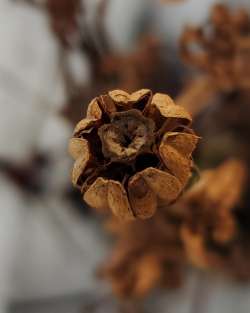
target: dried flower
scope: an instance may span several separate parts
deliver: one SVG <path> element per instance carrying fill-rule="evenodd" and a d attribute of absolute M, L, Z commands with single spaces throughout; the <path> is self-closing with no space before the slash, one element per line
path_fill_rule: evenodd
<path fill-rule="evenodd" d="M 153 218 L 144 221 L 138 220 L 126 223 L 119 223 L 116 218 L 112 218 L 108 225 L 108 230 L 115 234 L 117 238 L 117 243 L 111 256 L 101 269 L 100 274 L 111 283 L 114 293 L 120 297 L 137 298 L 143 297 L 156 287 L 173 288 L 177 288 L 182 283 L 182 272 L 185 261 L 184 252 L 180 238 L 179 223 L 173 219 L 164 211 L 158 211 Z"/>
<path fill-rule="evenodd" d="M 187 255 L 192 263 L 197 266 L 204 267 L 208 267 L 217 266 L 223 262 L 223 252 L 221 256 L 219 252 L 228 248 L 234 242 L 238 235 L 237 222 L 233 211 L 240 200 L 246 180 L 246 166 L 240 161 L 232 159 L 225 162 L 217 168 L 213 170 L 207 170 L 203 172 L 201 180 L 190 189 L 183 197 L 178 204 L 183 206 L 186 213 L 185 221 L 182 227 L 182 236 Z"/>
<path fill-rule="evenodd" d="M 92 207 L 102 211 L 110 210 L 118 217 L 122 219 L 147 218 L 151 217 L 155 212 L 159 203 L 166 205 L 175 201 L 180 194 L 189 179 L 192 165 L 191 155 L 199 138 L 190 130 L 191 117 L 181 106 L 177 106 L 170 97 L 164 94 L 157 94 L 153 96 L 150 90 L 145 89 L 129 94 L 121 90 L 115 90 L 94 99 L 89 105 L 86 118 L 82 119 L 77 125 L 74 131 L 74 137 L 70 140 L 69 150 L 75 161 L 72 173 L 72 183 L 80 189 L 84 196 L 84 200 Z"/>
<path fill-rule="evenodd" d="M 249 64 L 250 56 L 250 18 L 245 10 L 240 9 L 233 13 L 224 5 L 219 4 L 214 6 L 210 17 L 210 21 L 208 25 L 204 27 L 188 27 L 184 32 L 181 39 L 181 50 L 182 56 L 185 62 L 202 70 L 209 74 L 223 90 L 230 90 L 234 88 L 250 89 L 250 68 Z"/>

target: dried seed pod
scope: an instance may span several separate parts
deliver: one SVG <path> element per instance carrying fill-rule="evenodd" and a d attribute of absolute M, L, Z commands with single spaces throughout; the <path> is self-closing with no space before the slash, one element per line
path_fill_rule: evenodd
<path fill-rule="evenodd" d="M 231 247 L 239 236 L 239 232 L 236 218 L 233 211 L 240 200 L 246 183 L 246 167 L 244 163 L 238 160 L 232 159 L 225 162 L 217 168 L 213 170 L 207 170 L 203 172 L 200 181 L 191 188 L 180 200 L 178 205 L 184 206 L 186 214 L 182 228 L 182 237 L 188 257 L 193 264 L 200 267 L 208 267 L 221 266 L 225 260 L 223 252 L 226 248 L 229 252 Z"/>
<path fill-rule="evenodd" d="M 210 21 L 203 27 L 188 27 L 184 32 L 181 38 L 180 44 L 182 57 L 185 62 L 190 65 L 196 67 L 209 75 L 213 79 L 217 86 L 226 91 L 239 88 L 249 90 L 250 86 L 250 69 L 249 65 L 250 51 L 250 18 L 248 14 L 245 10 L 241 9 L 232 12 L 225 6 L 221 4 L 216 4 L 211 12 Z"/>
<path fill-rule="evenodd" d="M 81 190 L 84 196 L 84 200 L 91 206 L 101 211 L 111 210 L 120 219 L 149 218 L 155 213 L 158 203 L 168 204 L 175 201 L 185 186 L 190 176 L 192 164 L 192 153 L 197 143 L 198 138 L 189 127 L 192 121 L 190 116 L 184 108 L 175 104 L 169 96 L 162 94 L 157 94 L 153 96 L 150 90 L 144 89 L 130 94 L 121 90 L 114 90 L 105 95 L 95 98 L 89 105 L 86 118 L 82 119 L 75 127 L 74 136 L 70 142 L 70 152 L 75 161 L 72 174 L 72 183 Z"/>
<path fill-rule="evenodd" d="M 108 224 L 108 230 L 112 232 L 116 237 L 116 244 L 110 258 L 105 262 L 100 270 L 100 275 L 111 283 L 114 293 L 120 297 L 125 298 L 140 298 L 145 296 L 156 287 L 171 288 L 175 288 L 180 285 L 185 261 L 184 252 L 180 237 L 180 222 L 172 217 L 168 216 L 168 212 L 159 210 L 152 218 L 144 221 L 138 220 L 126 223 L 119 223 L 115 217 L 111 217 Z"/>

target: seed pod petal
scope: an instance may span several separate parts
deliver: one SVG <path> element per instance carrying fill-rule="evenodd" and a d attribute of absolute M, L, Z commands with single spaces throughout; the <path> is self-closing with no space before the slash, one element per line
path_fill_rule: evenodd
<path fill-rule="evenodd" d="M 180 106 L 175 104 L 173 100 L 167 95 L 159 93 L 157 93 L 153 96 L 150 110 L 151 114 L 155 115 L 155 110 L 159 112 L 162 117 L 167 118 L 176 118 L 186 120 L 187 124 L 191 124 L 192 119 L 190 115 L 184 108 Z"/>
<path fill-rule="evenodd" d="M 88 144 L 87 140 L 79 138 L 71 138 L 69 143 L 69 147 L 68 149 L 70 154 L 74 160 L 78 160 L 76 159 L 81 158 L 84 154 L 89 153 L 88 148 Z"/>
<path fill-rule="evenodd" d="M 129 198 L 132 209 L 135 216 L 143 219 L 144 218 L 149 218 L 154 215 L 155 212 L 157 207 L 157 199 L 155 194 L 146 182 L 142 177 L 143 176 L 139 173 L 130 178 L 128 186 Z"/>
<path fill-rule="evenodd" d="M 84 199 L 87 204 L 92 207 L 98 210 L 99 211 L 104 212 L 109 209 L 108 198 L 108 180 L 101 177 L 98 177 L 95 181 L 88 189 L 85 193 L 84 195 Z"/>
<path fill-rule="evenodd" d="M 92 118 L 85 118 L 81 120 L 76 126 L 73 133 L 74 136 L 78 136 L 81 132 L 85 131 L 95 126 L 97 121 L 99 120 Z"/>
<path fill-rule="evenodd" d="M 120 182 L 112 180 L 109 180 L 108 187 L 108 203 L 110 208 L 115 216 L 116 216 L 122 220 L 130 220 L 134 219 L 134 216 L 129 203 L 126 191 Z"/>
<path fill-rule="evenodd" d="M 142 89 L 135 92 L 130 95 L 130 100 L 128 101 L 132 104 L 133 108 L 137 109 L 141 111 L 142 111 L 149 105 L 150 101 L 152 98 L 152 92 L 148 89 Z"/>
<path fill-rule="evenodd" d="M 198 137 L 192 134 L 184 133 L 166 133 L 163 139 L 159 148 L 159 152 L 162 159 L 164 163 L 171 173 L 177 177 L 181 182 L 184 186 L 186 184 L 191 174 L 190 168 L 192 164 L 191 155 L 198 141 Z"/>
<path fill-rule="evenodd" d="M 72 138 L 70 142 L 70 146 L 69 149 L 71 154 L 76 160 L 73 167 L 72 174 L 72 183 L 77 186 L 77 181 L 78 183 L 79 178 L 83 173 L 90 159 L 90 153 L 88 143 L 86 140 L 78 138 Z"/>
<path fill-rule="evenodd" d="M 109 116 L 113 113 L 114 113 L 118 110 L 117 109 L 115 104 L 109 95 L 101 95 L 99 98 L 100 105 L 103 111 Z"/>
<path fill-rule="evenodd" d="M 89 157 L 84 157 L 77 159 L 74 164 L 72 171 L 72 181 L 73 185 L 77 186 L 78 181 L 80 177 L 83 173 L 86 168 L 87 165 L 89 160 Z"/>
<path fill-rule="evenodd" d="M 101 119 L 102 115 L 102 112 L 100 108 L 98 103 L 97 98 L 94 98 L 90 103 L 87 110 L 87 118 L 92 119 L 97 119 L 95 120 Z"/>
<path fill-rule="evenodd" d="M 153 94 L 152 93 L 149 89 L 143 89 L 139 90 L 135 92 L 130 95 L 130 101 L 135 102 L 139 101 L 145 97 L 149 97 Z"/>
<path fill-rule="evenodd" d="M 128 104 L 130 97 L 130 95 L 126 92 L 122 90 L 114 90 L 108 93 L 112 100 L 119 106 L 126 106 Z"/>
<path fill-rule="evenodd" d="M 182 189 L 182 185 L 178 179 L 174 176 L 168 173 L 162 171 L 155 168 L 150 167 L 140 172 L 142 176 L 151 188 L 159 198 L 160 199 L 167 203 L 169 203 L 175 200 L 176 200 Z"/>

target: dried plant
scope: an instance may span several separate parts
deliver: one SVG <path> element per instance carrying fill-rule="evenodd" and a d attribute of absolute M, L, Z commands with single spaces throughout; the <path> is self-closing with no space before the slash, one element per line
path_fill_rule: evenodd
<path fill-rule="evenodd" d="M 250 51 L 250 18 L 246 10 L 240 9 L 235 12 L 230 12 L 229 8 L 221 4 L 214 6 L 211 14 L 209 23 L 203 27 L 188 27 L 184 32 L 181 39 L 181 53 L 183 58 L 186 63 L 199 69 L 208 74 L 222 90 L 245 89 L 250 89 L 250 69 L 249 65 Z"/>
<path fill-rule="evenodd" d="M 121 90 L 115 90 L 94 99 L 89 105 L 86 117 L 78 123 L 74 131 L 74 137 L 71 139 L 69 149 L 72 156 L 76 161 L 72 173 L 72 183 L 80 189 L 84 196 L 84 200 L 92 207 L 104 211 L 109 209 L 121 219 L 148 218 L 154 214 L 159 204 L 169 204 L 176 200 L 187 183 L 191 173 L 192 162 L 191 155 L 197 143 L 198 138 L 189 127 L 191 123 L 191 116 L 180 106 L 176 105 L 170 97 L 164 94 L 157 94 L 153 96 L 150 90 L 145 89 L 129 94 Z"/>
<path fill-rule="evenodd" d="M 107 229 L 115 235 L 116 239 L 116 244 L 111 256 L 104 264 L 100 271 L 101 276 L 111 282 L 114 293 L 120 297 L 125 298 L 139 298 L 144 297 L 151 291 L 157 287 L 170 288 L 176 288 L 180 286 L 182 281 L 183 268 L 185 263 L 185 256 L 180 237 L 180 221 L 166 211 L 158 211 L 152 218 L 145 221 L 138 220 L 127 223 L 119 222 L 114 216 L 107 224 Z"/>
<path fill-rule="evenodd" d="M 240 203 L 246 182 L 246 165 L 240 161 L 232 159 L 225 162 L 215 169 L 203 171 L 200 181 L 187 191 L 178 204 L 183 210 L 184 220 L 181 231 L 182 236 L 187 256 L 192 264 L 199 267 L 206 268 L 220 267 L 223 268 L 230 258 L 230 251 L 234 246 L 239 236 L 240 230 L 235 215 L 236 206 Z M 228 253 L 224 254 L 227 249 Z"/>

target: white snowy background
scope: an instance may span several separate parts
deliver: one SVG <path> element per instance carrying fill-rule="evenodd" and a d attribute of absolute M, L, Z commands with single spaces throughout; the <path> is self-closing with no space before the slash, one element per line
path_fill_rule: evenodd
<path fill-rule="evenodd" d="M 40 11 L 25 5 L 9 0 L 0 0 L 0 158 L 21 162 L 27 159 L 34 149 L 50 153 L 54 159 L 51 169 L 46 175 L 47 185 L 46 201 L 35 197 L 25 195 L 0 171 L 0 313 L 8 312 L 7 308 L 10 303 L 35 300 L 94 291 L 101 295 L 109 292 L 107 286 L 101 285 L 93 277 L 93 271 L 106 253 L 107 245 L 95 223 L 80 219 L 72 213 L 71 204 L 60 198 L 60 189 L 68 183 L 71 163 L 67 155 L 67 142 L 72 130 L 66 120 L 56 114 L 64 99 L 63 85 L 58 64 L 58 47 L 49 29 L 46 16 Z M 199 23 L 205 20 L 214 0 L 188 0 L 174 4 L 164 5 L 157 0 L 111 0 L 106 23 L 112 40 L 119 49 L 124 50 L 130 46 L 133 33 L 133 26 L 145 13 L 145 1 L 153 11 L 155 31 L 167 42 L 175 47 L 177 38 L 183 26 L 188 23 Z M 208 277 L 202 273 L 192 272 L 183 288 L 179 291 L 163 295 L 158 300 L 155 312 L 188 313 L 250 313 L 250 286 L 237 286 L 218 277 Z M 87 65 L 77 63 L 77 56 L 72 56 L 72 63 L 80 75 L 87 75 Z M 250 9 L 250 1 L 231 0 L 233 6 L 241 4 Z M 89 13 L 94 12 L 96 1 L 88 0 Z M 40 311 L 34 306 L 30 312 L 51 312 L 56 313 L 57 309 Z M 75 312 L 70 306 L 66 313 Z"/>

